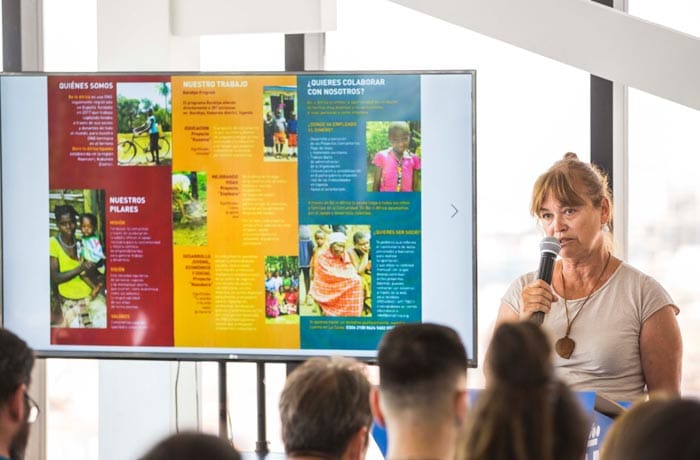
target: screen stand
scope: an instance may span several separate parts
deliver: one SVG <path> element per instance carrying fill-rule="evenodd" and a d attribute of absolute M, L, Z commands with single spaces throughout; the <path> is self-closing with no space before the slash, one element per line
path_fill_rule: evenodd
<path fill-rule="evenodd" d="M 227 388 L 227 370 L 225 361 L 219 361 L 218 364 L 219 398 L 219 435 L 222 439 L 229 440 L 228 425 Z"/>
<path fill-rule="evenodd" d="M 257 378 L 257 422 L 258 438 L 255 451 L 261 458 L 269 453 L 269 443 L 266 439 L 266 413 L 265 384 L 265 362 L 256 362 Z M 226 361 L 218 361 L 218 368 L 219 394 L 219 435 L 222 439 L 231 440 L 228 428 L 227 374 Z"/>
<path fill-rule="evenodd" d="M 266 414 L 265 381 L 265 362 L 259 362 L 256 362 L 257 374 L 257 406 L 258 418 L 257 422 L 258 436 L 255 452 L 260 455 L 265 455 L 269 453 L 268 441 L 266 439 Z"/>

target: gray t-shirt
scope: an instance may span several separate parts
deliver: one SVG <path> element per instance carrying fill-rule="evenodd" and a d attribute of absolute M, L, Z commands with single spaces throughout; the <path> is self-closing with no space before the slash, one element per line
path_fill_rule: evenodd
<path fill-rule="evenodd" d="M 600 392 L 618 401 L 634 401 L 645 394 L 645 382 L 642 368 L 639 341 L 642 325 L 651 316 L 666 305 L 673 305 L 677 315 L 678 310 L 670 296 L 656 280 L 623 262 L 604 285 L 592 294 L 572 325 L 569 337 L 577 343 L 570 359 L 565 359 L 553 353 L 554 365 L 557 375 L 575 390 Z M 550 313 L 546 315 L 542 326 L 553 344 L 565 334 L 567 324 L 562 295 L 557 293 L 559 300 L 553 304 Z M 520 277 L 512 283 L 501 301 L 508 305 L 518 314 L 521 307 L 520 293 L 524 287 L 536 278 L 537 272 L 531 272 Z M 570 320 L 576 316 L 585 298 L 567 300 Z"/>

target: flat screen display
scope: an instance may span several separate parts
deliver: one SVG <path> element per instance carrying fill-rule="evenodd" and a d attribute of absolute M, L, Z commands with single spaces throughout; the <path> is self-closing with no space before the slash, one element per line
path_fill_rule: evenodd
<path fill-rule="evenodd" d="M 400 322 L 437 322 L 457 328 L 466 345 L 472 366 L 476 366 L 475 72 L 204 74 L 3 74 L 0 78 L 2 181 L 2 309 L 4 326 L 24 337 L 40 356 L 176 359 L 297 360 L 316 355 L 342 354 L 372 361 L 382 334 Z"/>

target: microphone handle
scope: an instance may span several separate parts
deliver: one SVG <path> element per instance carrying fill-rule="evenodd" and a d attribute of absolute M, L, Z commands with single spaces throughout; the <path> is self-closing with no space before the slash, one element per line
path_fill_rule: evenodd
<path fill-rule="evenodd" d="M 541 257 L 538 273 L 537 279 L 541 279 L 551 285 L 556 256 L 550 253 L 543 253 Z"/>
<path fill-rule="evenodd" d="M 533 323 L 538 325 L 542 325 L 544 320 L 544 312 L 540 311 L 536 311 L 529 319 L 529 321 Z"/>
<path fill-rule="evenodd" d="M 547 252 L 542 254 L 538 274 L 538 279 L 542 279 L 549 284 L 551 284 L 556 255 Z M 537 311 L 530 317 L 530 321 L 538 325 L 542 325 L 545 313 L 541 311 Z"/>

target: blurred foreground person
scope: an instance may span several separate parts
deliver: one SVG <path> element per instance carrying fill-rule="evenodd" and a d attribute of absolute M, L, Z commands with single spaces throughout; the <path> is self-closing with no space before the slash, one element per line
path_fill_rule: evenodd
<path fill-rule="evenodd" d="M 659 459 L 690 460 L 700 459 L 700 401 L 692 399 L 653 399 L 637 404 L 615 421 L 603 444 L 600 460 L 655 460 Z"/>
<path fill-rule="evenodd" d="M 363 460 L 366 454 L 372 417 L 369 404 L 370 384 L 366 377 L 364 365 L 353 359 L 337 357 L 326 358 L 316 357 L 308 360 L 294 370 L 288 377 L 281 395 L 279 403 L 283 441 L 288 459 L 318 459 Z"/>
<path fill-rule="evenodd" d="M 427 323 L 398 324 L 383 336 L 378 349 L 378 362 L 380 374 L 380 389 L 373 389 L 371 400 L 373 414 L 377 422 L 387 429 L 387 459 L 453 459 L 459 430 L 467 412 L 467 393 L 466 386 L 467 354 L 459 335 L 452 329 L 446 326 Z"/>
<path fill-rule="evenodd" d="M 8 330 L 0 328 L 0 460 L 23 460 L 25 450 L 29 435 L 30 424 L 35 421 L 39 413 L 39 408 L 27 393 L 34 361 L 33 352 L 24 341 Z"/>
<path fill-rule="evenodd" d="M 547 338 L 538 325 L 527 322 L 501 324 L 494 333 L 488 357 L 489 372 L 486 388 L 478 397 L 474 410 L 470 412 L 463 446 L 458 450 L 457 460 L 581 460 L 585 453 L 591 422 L 584 414 L 579 402 L 566 385 L 554 378 L 551 360 L 551 348 Z"/>
<path fill-rule="evenodd" d="M 162 440 L 139 460 L 241 460 L 240 453 L 234 448 L 230 442 L 214 435 L 197 432 L 182 432 L 172 435 Z"/>

